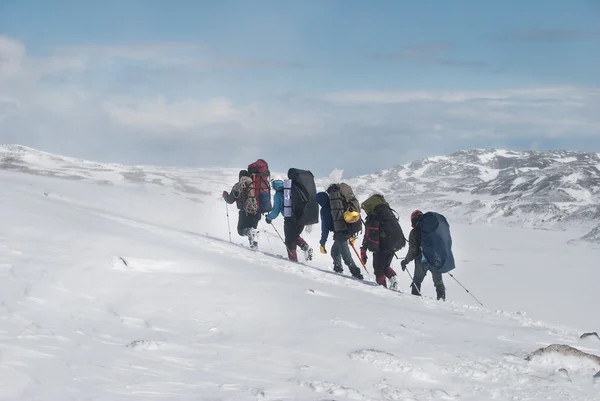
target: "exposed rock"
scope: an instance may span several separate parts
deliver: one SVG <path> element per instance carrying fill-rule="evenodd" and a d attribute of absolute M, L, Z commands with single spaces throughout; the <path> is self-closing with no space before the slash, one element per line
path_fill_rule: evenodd
<path fill-rule="evenodd" d="M 542 357 L 548 355 L 559 355 L 569 357 L 575 357 L 591 361 L 598 366 L 600 366 L 600 357 L 592 354 L 581 351 L 575 348 L 568 345 L 560 344 L 552 344 L 546 347 L 541 348 L 528 355 L 525 359 L 528 361 L 532 361 L 535 357 Z M 598 377 L 598 373 L 594 374 L 594 378 Z M 562 369 L 566 371 L 563 367 Z"/>
<path fill-rule="evenodd" d="M 580 339 L 584 339 L 590 337 L 594 337 L 600 340 L 600 336 L 595 332 L 591 332 L 589 333 L 585 333 L 580 336 Z"/>

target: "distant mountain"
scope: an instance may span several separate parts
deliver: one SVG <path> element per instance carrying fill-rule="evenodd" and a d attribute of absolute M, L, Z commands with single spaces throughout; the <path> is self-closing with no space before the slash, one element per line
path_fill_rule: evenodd
<path fill-rule="evenodd" d="M 430 157 L 377 173 L 346 180 L 354 186 L 356 192 L 365 196 L 374 192 L 382 192 L 392 203 L 414 208 L 437 210 L 450 215 L 455 219 L 470 222 L 483 221 L 553 229 L 562 229 L 575 226 L 592 231 L 581 239 L 600 243 L 600 160 L 600 154 L 569 151 L 536 152 L 532 151 L 486 150 L 475 149 L 461 151 L 445 156 Z"/>
<path fill-rule="evenodd" d="M 435 210 L 447 214 L 453 221 L 483 222 L 552 229 L 576 228 L 582 231 L 581 241 L 600 243 L 600 154 L 569 151 L 556 151 L 546 152 L 473 149 L 461 151 L 449 155 L 426 158 L 376 173 L 343 180 L 352 185 L 359 198 L 363 199 L 375 192 L 383 193 L 389 201 L 405 211 L 414 209 Z M 206 185 L 219 183 L 225 189 L 229 188 L 237 177 L 237 169 L 198 169 L 108 164 L 55 155 L 19 145 L 0 145 L 0 169 L 74 180 L 89 180 L 105 185 L 159 185 L 188 197 L 193 201 L 201 202 L 195 195 L 206 193 Z M 316 181 L 322 188 L 328 185 L 329 179 L 321 178 Z"/>

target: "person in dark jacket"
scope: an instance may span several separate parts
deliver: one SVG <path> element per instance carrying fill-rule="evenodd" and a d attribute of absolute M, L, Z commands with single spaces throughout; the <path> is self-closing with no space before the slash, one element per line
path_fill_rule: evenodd
<path fill-rule="evenodd" d="M 225 201 L 229 204 L 235 203 L 239 211 L 237 230 L 239 236 L 247 237 L 251 248 L 255 250 L 258 246 L 258 234 L 257 225 L 261 218 L 260 212 L 252 213 L 247 213 L 245 209 L 246 203 L 248 199 L 248 193 L 252 180 L 249 173 L 245 170 L 241 170 L 239 173 L 239 181 L 235 184 L 234 184 L 229 194 L 227 191 L 223 191 L 222 196 Z"/>
<path fill-rule="evenodd" d="M 297 262 L 297 247 L 298 245 L 303 252 L 306 260 L 312 260 L 313 254 L 313 250 L 305 240 L 300 236 L 305 227 L 297 225 L 294 218 L 284 217 L 284 232 L 285 240 L 284 240 L 287 250 L 289 260 Z M 283 197 L 284 185 L 282 177 L 276 177 L 272 182 L 272 187 L 276 192 L 273 199 L 273 207 L 269 214 L 265 217 L 267 224 L 271 224 L 273 220 L 277 218 L 281 213 L 283 216 L 284 206 L 284 195 Z"/>
<path fill-rule="evenodd" d="M 387 249 L 388 239 L 385 232 L 381 232 L 379 240 L 380 242 L 380 250 L 373 253 L 373 259 L 372 264 L 377 284 L 387 288 L 387 284 L 386 277 L 390 282 L 390 289 L 398 290 L 398 282 L 395 271 L 391 266 L 395 253 L 393 252 L 387 252 L 382 249 Z M 361 205 L 362 209 L 367 213 L 367 218 L 365 222 L 366 230 L 361 247 L 360 257 L 363 264 L 367 265 L 367 253 L 369 241 L 373 241 L 369 237 L 369 227 L 373 221 L 377 221 L 375 214 L 375 208 L 381 204 L 386 204 L 388 209 L 389 206 L 382 195 L 376 194 L 364 201 Z M 372 231 L 379 232 L 381 226 L 379 221 L 377 229 Z"/>
<path fill-rule="evenodd" d="M 401 262 L 402 270 L 405 271 L 408 264 L 414 260 L 415 264 L 415 268 L 413 277 L 413 281 L 411 285 L 412 290 L 411 291 L 412 295 L 421 296 L 421 285 L 426 275 L 427 271 L 421 261 L 421 243 L 420 220 L 423 214 L 420 210 L 415 210 L 411 215 L 411 219 L 412 229 L 409 235 L 409 247 L 405 259 Z M 445 288 L 441 272 L 432 272 L 432 277 L 436 290 L 437 300 L 445 300 Z"/>
<path fill-rule="evenodd" d="M 319 192 L 316 196 L 316 201 L 321 207 L 320 211 L 321 223 L 321 230 L 320 251 L 323 255 L 327 253 L 325 246 L 330 232 L 334 232 L 333 237 L 334 243 L 331 248 L 331 255 L 334 265 L 333 270 L 337 273 L 343 273 L 342 260 L 349 269 L 353 277 L 362 280 L 364 278 L 359 268 L 353 260 L 348 244 L 351 235 L 349 229 L 336 232 L 334 230 L 334 223 L 331 211 L 329 195 L 325 192 Z"/>

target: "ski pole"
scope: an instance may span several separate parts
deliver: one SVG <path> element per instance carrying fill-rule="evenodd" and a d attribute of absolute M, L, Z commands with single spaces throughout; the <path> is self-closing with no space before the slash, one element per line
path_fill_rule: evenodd
<path fill-rule="evenodd" d="M 366 271 L 369 276 L 370 278 L 371 276 L 371 275 L 369 271 L 368 271 L 359 254 L 354 245 L 354 243 L 350 243 L 351 246 L 358 258 L 365 271 Z"/>
<path fill-rule="evenodd" d="M 448 273 L 449 275 L 470 295 L 483 307 L 484 306 L 474 295 L 459 282 L 449 271 Z"/>
<path fill-rule="evenodd" d="M 228 205 L 226 202 L 226 212 L 228 225 L 229 239 L 230 243 L 232 243 L 231 234 L 230 222 L 229 217 L 228 209 Z"/>

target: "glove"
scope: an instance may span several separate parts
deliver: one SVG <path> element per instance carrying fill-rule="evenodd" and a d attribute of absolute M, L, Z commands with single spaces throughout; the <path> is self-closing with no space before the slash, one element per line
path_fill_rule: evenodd
<path fill-rule="evenodd" d="M 227 191 L 223 191 L 222 193 L 222 197 L 225 198 L 228 194 L 228 192 Z"/>
<path fill-rule="evenodd" d="M 367 256 L 367 252 L 365 248 L 361 248 L 361 260 L 364 265 L 366 265 L 368 259 Z"/>
<path fill-rule="evenodd" d="M 325 249 L 324 245 L 320 245 L 320 252 L 323 254 L 327 254 L 327 250 Z"/>
<path fill-rule="evenodd" d="M 268 218 L 266 218 L 266 222 L 267 224 L 271 224 L 272 220 Z"/>
<path fill-rule="evenodd" d="M 403 271 L 407 270 L 406 269 L 406 265 L 408 264 L 406 260 L 402 260 L 401 263 L 402 272 Z"/>

